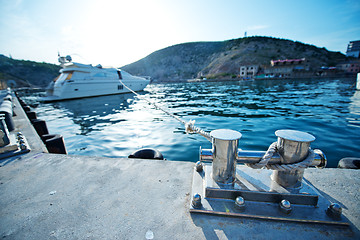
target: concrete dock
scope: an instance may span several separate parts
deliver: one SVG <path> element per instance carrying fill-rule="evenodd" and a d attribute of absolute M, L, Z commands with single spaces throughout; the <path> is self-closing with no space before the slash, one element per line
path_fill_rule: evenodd
<path fill-rule="evenodd" d="M 0 237 L 7 239 L 275 239 L 359 239 L 360 219 L 360 171 L 345 169 L 306 169 L 303 177 L 331 202 L 339 203 L 342 208 L 343 217 L 348 219 L 350 226 L 327 225 L 216 216 L 205 214 L 190 214 L 189 209 L 194 163 L 172 161 L 78 156 L 47 153 L 46 148 L 28 121 L 18 101 L 14 98 L 16 131 L 22 131 L 31 146 L 31 152 L 0 160 Z"/>

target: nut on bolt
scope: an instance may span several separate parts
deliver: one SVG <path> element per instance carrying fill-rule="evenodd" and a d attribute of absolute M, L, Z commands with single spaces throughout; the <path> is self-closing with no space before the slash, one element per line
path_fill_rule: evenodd
<path fill-rule="evenodd" d="M 201 199 L 201 195 L 197 193 L 195 193 L 193 197 L 192 203 L 192 207 L 195 208 L 200 208 L 202 206 Z"/>
<path fill-rule="evenodd" d="M 27 148 L 27 146 L 23 143 L 20 144 L 20 149 L 22 150 L 26 150 Z"/>
<path fill-rule="evenodd" d="M 23 139 L 24 136 L 23 135 L 21 132 L 18 132 L 17 135 L 18 140 Z"/>
<path fill-rule="evenodd" d="M 331 203 L 326 211 L 326 214 L 330 217 L 334 219 L 339 219 L 341 218 L 342 210 L 341 206 L 337 203 Z"/>
<path fill-rule="evenodd" d="M 245 201 L 243 197 L 239 196 L 235 199 L 235 208 L 241 211 L 244 211 L 245 209 Z"/>
<path fill-rule="evenodd" d="M 203 165 L 201 161 L 197 161 L 195 164 L 195 168 L 197 172 L 202 172 L 203 170 Z"/>
<path fill-rule="evenodd" d="M 280 211 L 286 214 L 288 214 L 292 211 L 291 204 L 288 200 L 284 199 L 279 203 L 279 205 Z"/>

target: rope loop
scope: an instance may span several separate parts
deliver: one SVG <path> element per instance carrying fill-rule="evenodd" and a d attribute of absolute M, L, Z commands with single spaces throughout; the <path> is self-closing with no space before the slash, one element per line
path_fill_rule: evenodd
<path fill-rule="evenodd" d="M 195 120 L 190 120 L 189 122 L 185 123 L 185 132 L 191 134 L 191 133 L 195 133 L 194 128 Z"/>
<path fill-rule="evenodd" d="M 314 159 L 315 155 L 314 151 L 310 148 L 308 155 L 303 161 L 295 163 L 287 164 L 268 164 L 269 161 L 276 152 L 278 151 L 277 146 L 277 142 L 273 142 L 269 147 L 268 149 L 262 158 L 261 158 L 259 162 L 255 163 L 246 163 L 245 165 L 251 168 L 258 169 L 264 168 L 272 170 L 283 171 L 290 171 L 298 169 L 304 169 L 310 166 Z"/>
<path fill-rule="evenodd" d="M 185 129 L 186 133 L 197 133 L 201 135 L 211 142 L 211 138 L 210 133 L 209 133 L 202 129 L 198 127 L 194 126 L 195 122 L 195 120 L 190 120 L 189 122 L 185 123 Z"/>
<path fill-rule="evenodd" d="M 245 165 L 251 168 L 258 169 L 260 169 L 266 166 L 268 166 L 267 165 L 269 161 L 277 150 L 277 142 L 273 142 L 269 147 L 268 149 L 264 155 L 258 163 L 245 163 Z"/>
<path fill-rule="evenodd" d="M 284 171 L 290 171 L 298 169 L 304 169 L 309 167 L 313 161 L 315 156 L 314 150 L 310 149 L 308 155 L 303 161 L 295 163 L 289 164 L 275 164 L 267 165 L 266 168 L 271 170 Z"/>

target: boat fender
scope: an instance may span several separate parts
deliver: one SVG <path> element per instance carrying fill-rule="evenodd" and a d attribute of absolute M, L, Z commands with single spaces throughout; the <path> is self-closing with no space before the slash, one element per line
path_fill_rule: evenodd
<path fill-rule="evenodd" d="M 148 159 L 152 159 L 163 160 L 164 158 L 161 152 L 155 149 L 148 148 L 146 149 L 140 149 L 134 152 L 127 157 L 129 158 L 133 158 Z"/>
<path fill-rule="evenodd" d="M 24 111 L 27 112 L 31 111 L 30 107 L 26 105 L 24 105 L 23 108 Z"/>
<path fill-rule="evenodd" d="M 49 134 L 47 126 L 45 120 L 37 119 L 33 119 L 35 120 L 31 120 L 31 122 L 36 131 L 40 137 L 44 135 Z"/>
<path fill-rule="evenodd" d="M 19 102 L 22 107 L 26 106 L 26 104 L 22 99 L 18 98 Z"/>
<path fill-rule="evenodd" d="M 349 169 L 360 169 L 360 158 L 346 157 L 348 158 L 343 158 L 339 161 L 338 166 L 338 168 Z"/>
<path fill-rule="evenodd" d="M 32 111 L 28 111 L 29 112 L 26 112 L 27 115 L 30 121 L 31 120 L 37 119 L 36 112 Z"/>
<path fill-rule="evenodd" d="M 45 144 L 49 153 L 63 154 L 67 154 L 67 153 L 64 141 L 63 136 L 62 136 L 58 134 L 46 134 L 42 136 L 41 135 L 42 140 Z"/>

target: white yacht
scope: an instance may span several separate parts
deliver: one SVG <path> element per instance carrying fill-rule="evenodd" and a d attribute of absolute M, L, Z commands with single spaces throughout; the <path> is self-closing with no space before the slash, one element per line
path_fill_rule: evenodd
<path fill-rule="evenodd" d="M 47 102 L 90 97 L 125 93 L 129 93 L 131 91 L 125 87 L 124 84 L 133 91 L 142 91 L 150 82 L 149 78 L 134 76 L 122 70 L 113 68 L 104 68 L 100 65 L 95 66 L 82 64 L 73 62 L 69 55 L 65 57 L 59 57 L 60 67 L 61 65 L 60 75 L 50 83 L 46 90 L 46 96 L 39 100 L 42 101 Z"/>

